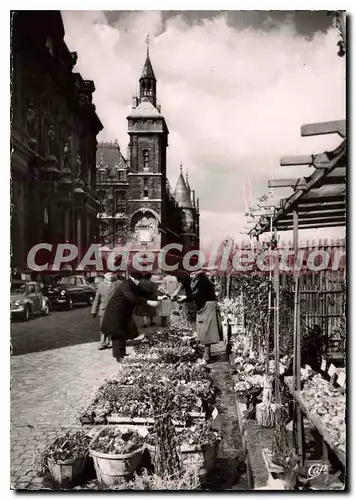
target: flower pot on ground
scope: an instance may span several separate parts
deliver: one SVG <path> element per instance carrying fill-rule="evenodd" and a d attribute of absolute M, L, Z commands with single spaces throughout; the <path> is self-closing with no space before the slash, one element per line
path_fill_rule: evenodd
<path fill-rule="evenodd" d="M 69 489 L 78 483 L 83 473 L 88 454 L 90 439 L 85 431 L 70 432 L 58 437 L 40 454 L 37 460 L 37 470 L 40 476 L 45 476 L 50 475 L 56 486 L 62 489 Z"/>
<path fill-rule="evenodd" d="M 87 457 L 79 457 L 81 458 L 62 461 L 56 461 L 53 459 L 48 459 L 48 467 L 52 478 L 56 484 L 62 488 L 67 489 L 71 488 L 75 484 L 79 477 L 83 474 L 86 458 Z"/>
<path fill-rule="evenodd" d="M 103 487 L 110 487 L 131 480 L 134 473 L 140 468 L 145 448 L 144 437 L 148 430 L 137 429 L 132 426 L 112 426 L 102 428 L 93 439 L 90 445 L 90 454 L 93 459 L 98 481 Z"/>

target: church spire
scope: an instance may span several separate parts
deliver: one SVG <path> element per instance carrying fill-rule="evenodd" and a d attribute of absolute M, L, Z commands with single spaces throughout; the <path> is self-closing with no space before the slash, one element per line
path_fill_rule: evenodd
<path fill-rule="evenodd" d="M 149 57 L 149 49 L 150 41 L 149 34 L 147 34 L 146 41 L 147 53 L 147 57 Z"/>
<path fill-rule="evenodd" d="M 183 167 L 182 162 L 180 165 L 180 172 L 174 193 L 175 198 L 179 206 L 183 208 L 192 208 L 192 203 L 190 197 L 190 190 L 188 190 L 187 186 L 184 179 L 182 171 Z"/>
<path fill-rule="evenodd" d="M 153 69 L 150 59 L 150 52 L 149 48 L 150 46 L 150 42 L 149 35 L 147 35 L 146 40 L 146 59 L 139 82 L 140 82 L 140 102 L 148 101 L 156 107 L 156 80 Z"/>

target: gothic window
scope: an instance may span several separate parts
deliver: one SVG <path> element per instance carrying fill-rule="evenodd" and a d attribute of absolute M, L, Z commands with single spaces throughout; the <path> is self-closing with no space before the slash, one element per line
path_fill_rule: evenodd
<path fill-rule="evenodd" d="M 126 209 L 125 192 L 121 191 L 117 191 L 119 192 L 116 192 L 116 211 L 117 213 L 121 213 L 125 212 Z"/>
<path fill-rule="evenodd" d="M 144 171 L 148 171 L 149 169 L 149 149 L 143 149 L 143 167 Z"/>
<path fill-rule="evenodd" d="M 121 171 L 118 171 L 118 175 L 119 179 L 120 182 L 124 182 L 125 180 L 125 172 L 123 170 L 119 170 Z"/>
<path fill-rule="evenodd" d="M 148 179 L 146 178 L 144 178 L 144 199 L 148 199 Z"/>
<path fill-rule="evenodd" d="M 105 179 L 106 175 L 105 177 L 106 171 L 101 169 L 100 168 L 99 175 L 99 182 L 101 183 L 105 183 Z"/>

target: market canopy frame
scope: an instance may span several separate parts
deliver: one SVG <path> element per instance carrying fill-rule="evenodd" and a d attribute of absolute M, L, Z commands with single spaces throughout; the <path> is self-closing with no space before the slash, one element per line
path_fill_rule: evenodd
<path fill-rule="evenodd" d="M 294 189 L 294 193 L 288 198 L 280 200 L 279 208 L 275 208 L 275 214 L 262 215 L 258 221 L 248 234 L 252 237 L 257 237 L 262 234 L 271 231 L 271 227 L 279 231 L 293 230 L 293 213 L 298 213 L 298 229 L 307 229 L 346 226 L 346 139 L 344 139 L 338 148 L 333 151 L 315 155 L 290 157 L 281 158 L 281 166 L 308 165 L 316 169 L 311 176 L 297 179 L 278 179 L 269 181 L 269 188 L 290 187 Z M 340 122 L 332 122 L 337 124 L 344 131 Z M 302 130 L 307 127 L 303 125 Z"/>

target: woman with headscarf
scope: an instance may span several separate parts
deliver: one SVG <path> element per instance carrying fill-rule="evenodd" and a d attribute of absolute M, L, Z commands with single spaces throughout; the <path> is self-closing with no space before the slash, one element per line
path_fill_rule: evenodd
<path fill-rule="evenodd" d="M 197 338 L 200 343 L 205 346 L 204 359 L 207 362 L 211 361 L 211 345 L 219 343 L 223 340 L 221 319 L 218 311 L 214 286 L 203 271 L 198 271 L 191 274 L 191 289 L 189 294 L 178 299 L 178 303 L 181 303 L 194 301 L 197 308 L 197 314 L 196 318 L 197 326 Z"/>
<path fill-rule="evenodd" d="M 116 276 L 113 273 L 109 272 L 105 274 L 104 279 L 101 283 L 99 283 L 91 311 L 92 316 L 95 317 L 99 316 L 101 323 L 107 305 L 112 294 L 117 284 Z M 109 335 L 107 335 L 101 331 L 100 333 L 101 339 L 98 349 L 101 350 L 111 347 L 111 339 Z"/>

